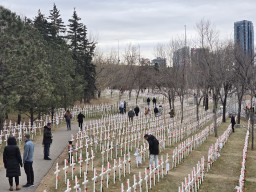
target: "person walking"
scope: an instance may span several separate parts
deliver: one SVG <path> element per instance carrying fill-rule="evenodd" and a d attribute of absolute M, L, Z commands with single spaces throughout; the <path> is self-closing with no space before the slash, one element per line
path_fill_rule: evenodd
<path fill-rule="evenodd" d="M 155 167 L 159 166 L 158 165 L 158 161 L 159 149 L 159 141 L 155 138 L 156 137 L 150 134 L 145 134 L 144 137 L 144 139 L 148 141 L 149 145 L 149 150 L 150 156 L 149 167 L 154 168 L 153 166 L 153 162 Z"/>
<path fill-rule="evenodd" d="M 83 127 L 82 124 L 83 126 L 83 119 L 85 118 L 84 114 L 83 114 L 80 112 L 77 117 L 78 121 L 78 125 L 81 131 L 82 131 Z"/>
<path fill-rule="evenodd" d="M 27 176 L 27 183 L 22 187 L 27 187 L 34 186 L 34 178 L 33 163 L 34 149 L 34 145 L 32 141 L 30 140 L 30 136 L 31 135 L 27 134 L 25 136 L 25 141 L 23 157 L 24 167 L 25 172 Z"/>
<path fill-rule="evenodd" d="M 159 112 L 159 111 L 157 107 L 155 107 L 154 110 L 155 117 L 157 117 Z"/>
<path fill-rule="evenodd" d="M 130 121 L 134 122 L 133 121 L 133 117 L 135 116 L 135 112 L 130 108 L 129 112 L 128 113 L 129 122 Z"/>
<path fill-rule="evenodd" d="M 52 123 L 47 123 L 46 127 L 45 125 L 44 128 L 43 142 L 44 148 L 44 160 L 51 160 L 51 158 L 49 158 L 50 148 L 50 146 L 52 142 L 51 124 Z"/>
<path fill-rule="evenodd" d="M 232 131 L 235 132 L 234 130 L 234 126 L 236 123 L 234 115 L 231 116 L 231 117 Z"/>
<path fill-rule="evenodd" d="M 154 96 L 152 100 L 153 103 L 153 107 L 156 107 L 156 98 Z"/>
<path fill-rule="evenodd" d="M 150 102 L 151 101 L 149 97 L 147 99 L 147 104 L 149 108 Z"/>
<path fill-rule="evenodd" d="M 70 111 L 68 110 L 67 110 L 64 116 L 65 120 L 66 120 L 67 130 L 71 130 L 71 123 L 72 115 Z"/>
<path fill-rule="evenodd" d="M 138 106 L 137 104 L 136 107 L 134 109 L 135 114 L 137 117 L 140 111 L 139 107 Z"/>
<path fill-rule="evenodd" d="M 20 166 L 21 168 L 22 166 L 22 160 L 20 150 L 17 144 L 15 137 L 11 136 L 10 136 L 7 141 L 8 146 L 5 146 L 3 154 L 3 160 L 4 166 L 6 170 L 6 177 L 8 177 L 10 186 L 9 191 L 13 191 L 14 190 L 13 185 L 13 177 L 15 178 L 16 188 L 16 190 L 20 190 L 21 188 L 19 184 L 19 176 L 21 176 Z"/>

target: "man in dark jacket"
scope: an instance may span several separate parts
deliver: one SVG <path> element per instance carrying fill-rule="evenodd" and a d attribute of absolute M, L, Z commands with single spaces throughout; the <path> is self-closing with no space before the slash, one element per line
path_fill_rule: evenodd
<path fill-rule="evenodd" d="M 128 115 L 129 121 L 133 121 L 133 116 L 134 118 L 135 114 L 134 112 L 131 108 L 128 113 Z"/>
<path fill-rule="evenodd" d="M 51 123 L 47 123 L 46 127 L 45 125 L 44 128 L 43 142 L 44 148 L 44 160 L 51 160 L 51 158 L 49 158 L 50 144 L 51 146 L 52 140 L 51 125 Z"/>
<path fill-rule="evenodd" d="M 138 106 L 137 104 L 136 107 L 134 109 L 135 114 L 137 117 L 140 111 L 139 107 Z"/>
<path fill-rule="evenodd" d="M 150 105 L 150 101 L 151 101 L 149 97 L 148 96 L 147 101 L 148 107 Z"/>
<path fill-rule="evenodd" d="M 83 125 L 82 127 L 83 123 L 83 119 L 85 118 L 84 114 L 83 114 L 80 112 L 77 117 L 78 121 L 78 124 L 81 131 L 82 131 Z"/>
<path fill-rule="evenodd" d="M 152 100 L 153 103 L 153 107 L 156 107 L 156 98 L 154 96 Z"/>
<path fill-rule="evenodd" d="M 158 162 L 159 148 L 159 142 L 155 137 L 155 136 L 149 134 L 145 134 L 144 136 L 144 140 L 145 138 L 148 142 L 149 144 L 149 148 L 150 158 L 149 165 L 152 169 L 153 168 L 158 166 Z M 154 165 L 153 167 L 153 163 L 154 161 Z"/>

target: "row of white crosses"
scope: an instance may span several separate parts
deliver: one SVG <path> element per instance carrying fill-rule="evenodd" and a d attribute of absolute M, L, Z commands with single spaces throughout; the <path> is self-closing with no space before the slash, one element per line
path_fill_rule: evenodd
<path fill-rule="evenodd" d="M 199 162 L 196 164 L 196 167 L 193 167 L 193 168 L 190 175 L 189 173 L 187 177 L 185 177 L 184 182 L 182 182 L 181 186 L 179 186 L 178 192 L 188 192 L 192 191 L 193 192 L 197 192 L 204 179 L 204 174 L 205 170 L 204 163 L 204 155 Z"/>
<path fill-rule="evenodd" d="M 237 192 L 243 192 L 244 190 L 245 175 L 246 167 L 247 152 L 248 148 L 250 129 L 250 120 L 248 120 L 248 125 L 246 134 L 245 139 L 244 145 L 242 158 L 241 169 L 240 173 L 238 186 L 235 187 L 236 191 Z"/>
<path fill-rule="evenodd" d="M 99 115 L 110 114 L 114 112 L 117 112 L 117 106 L 114 104 L 100 104 L 98 105 L 87 105 L 82 107 L 74 106 L 71 110 L 73 115 L 75 116 L 80 112 L 81 112 L 86 116 L 84 117 L 89 118 L 94 117 Z"/>
<path fill-rule="evenodd" d="M 42 117 L 40 118 L 42 119 L 35 120 L 32 127 L 30 120 L 28 123 L 24 122 L 22 122 L 18 125 L 16 122 L 12 122 L 11 119 L 8 124 L 6 120 L 4 123 L 3 130 L 1 130 L 0 135 L 0 144 L 7 144 L 7 140 L 10 135 L 15 136 L 19 144 L 21 144 L 23 139 L 23 135 L 27 134 L 28 132 L 31 136 L 31 139 L 33 139 L 36 134 L 37 136 L 37 133 L 42 134 L 42 129 L 44 126 L 48 121 L 49 117 L 46 115 Z"/>
<path fill-rule="evenodd" d="M 231 123 L 228 127 L 220 137 L 218 137 L 217 141 L 209 147 L 208 154 L 208 158 L 207 171 L 209 171 L 210 170 L 212 165 L 220 156 L 220 152 L 223 147 L 227 141 L 232 131 L 232 128 Z"/>
<path fill-rule="evenodd" d="M 82 160 L 82 158 L 79 158 L 79 162 L 77 162 L 77 158 L 72 157 L 71 166 L 73 172 L 74 169 L 76 164 L 81 163 L 84 161 L 84 162 L 87 160 Z M 119 169 L 120 167 L 120 174 L 119 174 L 120 176 L 122 172 L 123 174 L 124 176 L 126 173 L 126 170 L 122 163 L 119 163 L 118 166 Z M 161 135 L 162 133 L 163 127 L 160 128 L 155 130 L 158 130 L 153 133 L 159 134 L 158 133 Z M 78 146 L 77 142 L 78 143 L 80 142 L 76 141 L 75 149 L 77 149 L 74 151 L 77 151 Z M 156 122 L 153 122 L 152 125 L 151 129 L 154 129 L 154 127 L 156 124 Z M 74 174 L 72 171 L 72 181 L 74 178 Z M 101 174 L 101 176 L 103 176 L 105 171 L 102 171 Z M 65 163 L 65 167 L 63 169 L 67 170 L 67 166 Z M 128 140 L 122 137 L 121 139 L 128 141 Z M 108 136 L 107 137 L 107 138 L 111 138 L 108 135 L 109 134 L 104 134 Z M 130 169 L 128 165 L 128 169 L 127 171 L 130 172 Z M 104 130 L 103 126 L 101 126 L 102 128 L 100 129 Z M 82 138 L 80 136 L 80 139 L 84 139 L 86 137 Z M 79 140 L 79 137 L 77 137 L 76 140 Z M 141 130 L 145 132 L 146 132 L 145 128 L 144 130 Z M 166 165 L 168 163 L 167 159 L 166 161 Z M 93 176 L 96 178 L 97 174 Z M 110 130 L 108 129 L 104 129 L 108 131 Z M 93 146 L 96 143 L 92 143 Z M 126 162 L 125 158 L 123 162 Z M 80 176 L 82 171 L 82 169 L 80 172 Z M 154 121 L 158 121 L 160 120 L 156 120 Z M 131 140 L 131 139 L 132 138 L 128 139 Z M 76 157 L 78 156 L 76 155 L 75 155 Z M 101 131 L 102 132 L 103 134 L 103 131 Z M 106 131 L 104 132 L 105 133 L 106 133 Z M 106 140 L 109 141 L 111 140 Z M 165 169 L 168 170 L 170 169 Z M 89 182 L 84 182 L 87 183 Z M 69 183 L 68 186 L 70 185 Z M 125 126 L 124 128 L 126 128 Z M 141 135 L 143 135 L 142 133 Z M 116 167 L 115 165 L 114 167 Z M 122 167 L 122 171 L 121 170 Z M 89 178 L 88 180 L 90 180 Z M 81 133 L 80 134 L 81 136 Z M 108 144 L 107 145 L 108 147 Z M 144 148 L 145 150 L 145 147 Z M 145 158 L 145 155 L 144 156 Z M 81 168 L 81 165 L 80 166 Z M 65 180 L 66 182 L 66 179 Z"/>
<path fill-rule="evenodd" d="M 172 160 L 172 168 L 175 168 L 179 163 L 180 165 L 181 161 L 191 153 L 193 149 L 195 149 L 201 145 L 208 137 L 211 133 L 213 133 L 214 124 L 213 123 L 209 126 L 208 126 L 203 130 L 199 133 L 189 138 L 188 138 L 177 146 L 173 151 Z M 219 126 L 221 122 L 221 116 L 217 121 L 217 126 Z"/>
<path fill-rule="evenodd" d="M 151 189 L 156 185 L 156 182 L 160 182 L 160 179 L 163 179 L 165 174 L 166 175 L 167 175 L 170 169 L 169 162 L 169 157 L 167 153 L 166 158 L 165 162 L 162 154 L 161 159 L 158 164 L 159 165 L 154 165 L 152 168 L 150 165 L 149 169 L 145 168 L 144 175 L 142 175 L 140 171 L 137 176 L 135 173 L 133 176 L 133 183 L 132 185 L 130 181 L 128 178 L 126 184 L 128 185 L 121 184 L 121 192 L 126 192 L 137 191 L 137 190 L 141 192 L 143 191 L 147 192 Z"/>

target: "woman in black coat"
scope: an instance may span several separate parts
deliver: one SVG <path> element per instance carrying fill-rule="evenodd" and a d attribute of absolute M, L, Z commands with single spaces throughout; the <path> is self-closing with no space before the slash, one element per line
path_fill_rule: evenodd
<path fill-rule="evenodd" d="M 10 189 L 8 190 L 13 191 L 13 177 L 15 178 L 16 188 L 16 190 L 20 190 L 21 189 L 19 185 L 19 177 L 21 174 L 20 167 L 22 167 L 22 161 L 19 146 L 18 148 L 17 143 L 15 137 L 11 136 L 10 136 L 7 141 L 8 146 L 5 146 L 3 154 L 3 158 L 4 166 L 6 170 L 6 177 L 10 178 L 9 179 Z"/>

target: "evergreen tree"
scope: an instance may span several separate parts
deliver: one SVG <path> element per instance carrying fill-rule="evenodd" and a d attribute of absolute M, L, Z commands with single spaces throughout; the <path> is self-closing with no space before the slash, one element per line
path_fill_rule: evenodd
<path fill-rule="evenodd" d="M 55 39 L 58 38 L 62 38 L 64 37 L 60 35 L 64 33 L 65 33 L 66 29 L 64 23 L 61 18 L 60 15 L 59 11 L 56 6 L 54 2 L 53 8 L 54 9 L 50 10 L 50 16 L 47 18 L 50 19 L 50 31 L 51 37 Z"/>
<path fill-rule="evenodd" d="M 45 17 L 41 12 L 39 8 L 38 13 L 38 14 L 34 19 L 34 25 L 41 34 L 45 40 L 49 41 L 50 29 L 50 25 Z"/>

